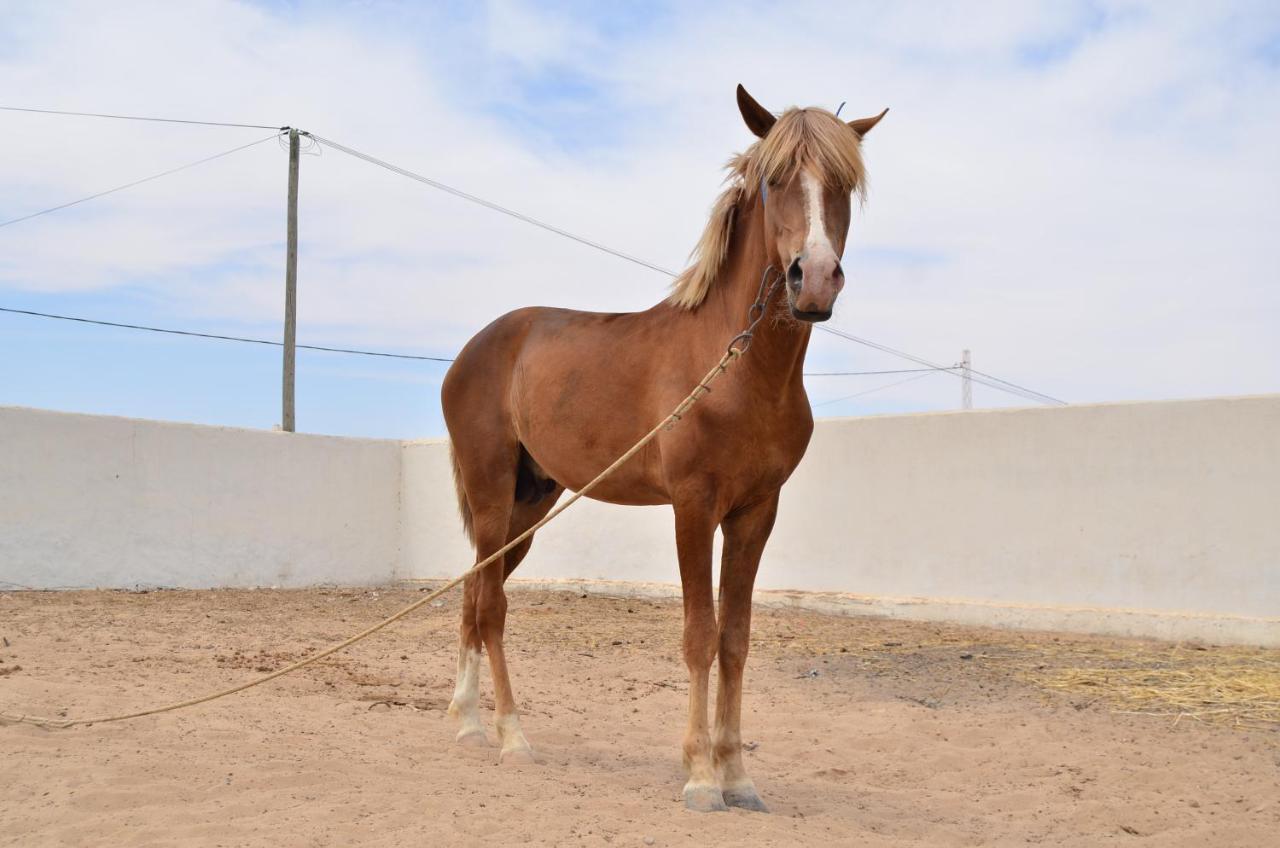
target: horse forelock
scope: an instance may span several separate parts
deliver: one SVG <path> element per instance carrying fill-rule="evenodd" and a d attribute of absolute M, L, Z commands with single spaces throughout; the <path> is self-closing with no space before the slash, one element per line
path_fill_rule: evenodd
<path fill-rule="evenodd" d="M 762 184 L 787 182 L 803 169 L 827 186 L 863 197 L 866 185 L 866 176 L 857 133 L 829 112 L 815 108 L 792 108 L 782 114 L 766 136 L 727 162 L 728 185 L 715 202 L 709 221 L 691 255 L 692 264 L 674 280 L 669 301 L 677 307 L 692 309 L 702 303 L 717 279 L 727 257 L 735 220 L 742 205 L 754 199 Z"/>

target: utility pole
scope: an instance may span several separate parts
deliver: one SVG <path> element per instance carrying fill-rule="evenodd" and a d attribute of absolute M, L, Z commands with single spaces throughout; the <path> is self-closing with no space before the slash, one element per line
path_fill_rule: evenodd
<path fill-rule="evenodd" d="M 287 209 L 287 231 L 283 357 L 282 402 L 282 431 L 295 432 L 296 307 L 297 247 L 297 208 L 300 152 L 299 131 L 295 128 L 289 128 L 289 163 Z"/>
<path fill-rule="evenodd" d="M 962 353 L 961 366 L 962 376 L 962 408 L 966 410 L 972 409 L 972 395 L 971 364 L 970 349 L 964 349 Z"/>

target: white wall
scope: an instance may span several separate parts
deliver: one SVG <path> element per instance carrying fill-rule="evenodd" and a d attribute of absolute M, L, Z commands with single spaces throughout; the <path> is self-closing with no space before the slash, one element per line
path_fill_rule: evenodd
<path fill-rule="evenodd" d="M 138 584 L 196 588 L 222 586 L 302 586 L 325 582 L 380 583 L 398 577 L 400 449 L 398 443 L 178 424 L 0 407 L 0 581 L 32 587 L 130 587 Z"/>
<path fill-rule="evenodd" d="M 1280 641 L 1280 396 L 1259 397 L 924 414 L 819 421 L 807 457 L 784 489 L 779 518 L 761 565 L 758 588 L 857 594 L 847 603 L 879 614 L 1149 635 Z M 669 507 L 637 508 L 582 502 L 540 533 L 517 577 L 538 581 L 576 579 L 670 583 L 679 581 Z M 407 561 L 406 572 L 425 578 L 453 574 L 466 559 L 451 509 L 407 512 L 406 521 L 420 537 L 449 541 L 436 551 L 420 545 Z M 433 489 L 446 492 L 447 444 L 418 441 L 405 446 L 408 456 L 432 457 Z"/>
<path fill-rule="evenodd" d="M 582 499 L 536 535 L 532 550 L 515 575 L 535 579 L 580 578 L 631 581 L 678 581 L 671 509 L 667 507 L 623 507 Z M 404 533 L 405 574 L 417 578 L 450 577 L 464 569 L 460 566 L 475 560 L 472 550 L 462 532 L 451 474 L 448 443 L 444 440 L 424 440 L 405 443 Z"/>
<path fill-rule="evenodd" d="M 807 457 L 784 490 L 781 512 L 759 575 L 761 589 L 837 592 L 805 603 L 866 613 L 1131 634 L 1280 644 L 1280 396 L 892 416 L 820 421 Z M 0 580 L 29 585 L 296 585 L 453 576 L 474 560 L 457 518 L 446 443 L 436 441 L 398 443 L 211 428 L 0 408 Z M 610 587 L 678 581 L 669 507 L 625 508 L 583 500 L 542 532 L 517 576 L 536 582 L 596 579 Z"/>
<path fill-rule="evenodd" d="M 806 460 L 787 490 L 763 580 L 770 586 L 1024 603 L 1190 610 L 1251 616 L 1280 616 L 1280 397 L 1136 403 L 831 420 L 818 429 Z"/>

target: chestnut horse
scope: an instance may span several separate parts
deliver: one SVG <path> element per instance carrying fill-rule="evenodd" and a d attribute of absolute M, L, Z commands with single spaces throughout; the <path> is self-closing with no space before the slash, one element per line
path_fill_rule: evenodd
<path fill-rule="evenodd" d="M 672 504 L 683 597 L 683 652 L 689 675 L 689 707 L 682 754 L 688 775 L 683 797 L 690 810 L 766 809 L 743 765 L 740 731 L 742 681 L 749 641 L 752 590 L 760 558 L 774 521 L 781 487 L 801 460 L 812 433 L 812 414 L 801 376 L 812 322 L 827 320 L 845 280 L 840 262 L 851 217 L 851 197 L 865 186 L 860 140 L 884 115 L 845 123 L 821 108 L 790 109 L 776 118 L 739 86 L 736 95 L 743 120 L 759 140 L 730 162 L 728 183 L 694 252 L 694 264 L 676 279 L 670 297 L 645 312 L 607 314 L 538 307 L 516 310 L 497 319 L 468 342 L 443 380 L 442 397 L 464 527 L 483 559 L 546 515 L 566 487 L 576 491 L 633 444 L 687 395 L 743 326 L 769 266 L 785 273 L 785 298 L 776 298 L 754 335 L 752 347 L 682 425 L 663 433 L 591 493 L 594 499 L 629 505 Z M 531 538 L 465 582 L 457 682 L 449 712 L 460 720 L 459 743 L 487 744 L 479 712 L 478 677 L 482 646 L 489 654 L 502 761 L 532 761 L 533 753 L 520 727 L 502 642 L 507 604 L 503 583 L 528 552 Z M 717 526 L 724 532 L 718 618 L 712 586 L 713 537 Z M 719 656 L 719 684 L 714 733 L 708 727 L 709 671 Z"/>

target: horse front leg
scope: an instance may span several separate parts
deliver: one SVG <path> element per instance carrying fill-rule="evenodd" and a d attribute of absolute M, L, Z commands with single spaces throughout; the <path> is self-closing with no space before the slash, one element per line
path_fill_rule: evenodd
<path fill-rule="evenodd" d="M 694 502 L 675 505 L 676 538 L 681 577 L 684 613 L 683 652 L 689 675 L 688 722 L 683 744 L 683 762 L 689 778 L 683 791 L 687 809 L 705 812 L 727 810 L 726 805 L 715 776 L 708 725 L 708 703 L 709 673 L 717 651 L 717 632 L 711 582 L 712 549 L 714 532 L 717 520 L 707 505 L 708 498 L 696 498 Z"/>
<path fill-rule="evenodd" d="M 775 492 L 764 501 L 731 513 L 722 523 L 724 538 L 720 580 L 719 684 L 713 752 L 718 781 L 726 804 L 760 812 L 768 812 L 744 766 L 740 727 L 743 678 L 749 647 L 753 587 L 761 555 L 774 523 L 779 495 Z"/>

